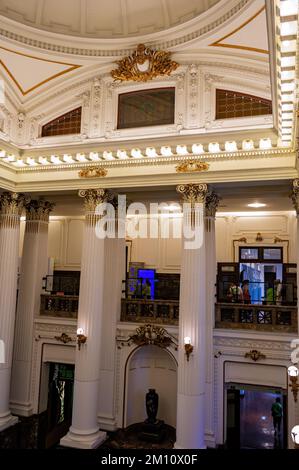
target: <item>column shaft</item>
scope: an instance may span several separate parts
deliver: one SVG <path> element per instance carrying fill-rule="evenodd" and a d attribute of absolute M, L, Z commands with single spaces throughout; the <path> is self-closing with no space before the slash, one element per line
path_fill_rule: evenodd
<path fill-rule="evenodd" d="M 94 211 L 98 203 L 105 202 L 106 190 L 85 190 L 78 193 L 85 198 L 86 215 L 83 242 L 78 319 L 78 327 L 82 328 L 87 338 L 87 343 L 76 349 L 74 391 L 72 425 L 67 435 L 61 440 L 61 444 L 68 447 L 85 448 L 96 448 L 106 437 L 105 433 L 100 432 L 97 418 L 99 401 L 102 333 L 104 310 L 104 283 L 105 261 L 104 253 L 106 240 L 97 238 L 95 230 L 99 217 L 95 215 Z M 103 391 L 106 385 L 103 384 Z"/>
<path fill-rule="evenodd" d="M 5 193 L 0 196 L 0 281 L 1 285 L 0 294 L 0 339 L 4 341 L 5 355 L 5 362 L 0 365 L 0 431 L 1 431 L 17 422 L 17 418 L 12 416 L 10 411 L 9 404 L 10 385 L 13 347 L 17 288 L 18 260 L 19 252 L 20 226 L 20 217 L 22 210 L 25 196 L 14 193 Z"/>
<path fill-rule="evenodd" d="M 16 319 L 14 356 L 12 373 L 11 396 L 11 408 L 13 412 L 19 415 L 26 416 L 33 414 L 33 407 L 31 393 L 31 378 L 33 338 L 34 317 L 39 315 L 40 305 L 40 296 L 42 292 L 42 279 L 47 273 L 47 268 L 48 260 L 47 256 L 48 248 L 48 226 L 49 214 L 53 207 L 53 204 L 42 200 L 37 201 L 32 201 L 26 205 L 26 221 L 20 279 Z"/>
<path fill-rule="evenodd" d="M 205 235 L 203 220 L 199 221 L 199 216 L 191 212 L 191 224 L 195 230 L 202 230 L 202 244 L 194 249 L 186 247 L 185 240 L 183 239 L 181 266 L 180 307 L 179 324 L 178 384 L 177 417 L 177 433 L 176 448 L 191 449 L 205 448 L 204 434 L 205 430 L 205 393 L 206 371 L 206 268 Z M 189 184 L 177 187 L 179 192 L 183 194 L 183 200 L 191 205 L 193 212 L 195 203 L 199 211 L 204 212 L 204 204 L 207 191 L 207 185 L 195 185 Z M 188 362 L 184 347 L 184 337 L 190 337 L 193 350 Z M 183 230 L 189 222 L 184 213 Z"/>
<path fill-rule="evenodd" d="M 103 395 L 99 405 L 99 417 L 101 426 L 108 430 L 115 430 L 117 426 L 116 423 L 115 397 L 115 364 L 116 342 L 115 342 L 117 322 L 120 318 L 122 281 L 125 275 L 125 238 L 109 238 L 105 240 L 105 250 L 104 313 L 102 333 L 101 364 L 101 382 L 105 384 L 106 391 Z"/>

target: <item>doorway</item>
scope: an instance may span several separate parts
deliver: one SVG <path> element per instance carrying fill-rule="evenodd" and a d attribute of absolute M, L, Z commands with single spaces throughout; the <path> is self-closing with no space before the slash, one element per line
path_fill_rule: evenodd
<path fill-rule="evenodd" d="M 287 447 L 286 424 L 286 418 L 287 414 L 286 405 L 286 395 L 282 389 L 277 389 L 260 386 L 254 386 L 242 384 L 226 384 L 226 408 L 227 412 L 226 427 L 226 444 L 228 448 L 255 449 L 274 449 Z M 281 402 L 283 416 L 281 422 L 280 429 L 274 430 L 273 421 L 271 410 L 272 406 L 277 401 Z"/>
<path fill-rule="evenodd" d="M 48 389 L 48 402 L 47 411 L 48 415 L 47 424 L 47 429 L 45 445 L 46 448 L 50 448 L 58 444 L 60 440 L 67 432 L 71 424 L 73 399 L 74 377 L 74 365 L 57 363 L 50 363 Z"/>

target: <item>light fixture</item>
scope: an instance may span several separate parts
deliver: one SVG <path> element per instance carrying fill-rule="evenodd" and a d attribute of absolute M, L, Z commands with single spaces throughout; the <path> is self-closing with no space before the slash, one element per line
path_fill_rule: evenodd
<path fill-rule="evenodd" d="M 77 342 L 79 351 L 81 349 L 81 345 L 86 343 L 87 339 L 87 336 L 84 335 L 84 330 L 82 328 L 78 328 L 77 331 Z"/>
<path fill-rule="evenodd" d="M 46 157 L 41 156 L 38 158 L 38 162 L 43 165 L 49 165 L 50 163 Z"/>
<path fill-rule="evenodd" d="M 298 0 L 285 0 L 281 2 L 280 3 L 280 16 L 283 17 L 287 16 L 285 17 L 296 15 L 298 12 Z"/>
<path fill-rule="evenodd" d="M 245 139 L 244 141 L 243 139 L 242 145 L 242 149 L 245 150 L 250 150 L 254 149 L 254 143 L 252 139 Z"/>
<path fill-rule="evenodd" d="M 249 207 L 254 208 L 258 208 L 265 207 L 266 205 L 265 203 L 253 202 L 255 203 L 250 203 L 246 205 Z"/>
<path fill-rule="evenodd" d="M 54 155 L 51 155 L 51 159 L 50 157 L 52 163 L 55 164 L 60 164 L 62 163 L 59 157 Z"/>
<path fill-rule="evenodd" d="M 85 154 L 79 153 L 77 153 L 76 156 L 76 160 L 80 162 L 86 162 L 88 161 L 85 156 Z"/>
<path fill-rule="evenodd" d="M 108 151 L 104 151 L 103 154 L 103 158 L 106 160 L 114 160 L 113 154 L 112 151 L 106 150 Z"/>
<path fill-rule="evenodd" d="M 99 161 L 100 159 L 99 154 L 98 156 L 98 152 L 90 152 L 89 154 L 89 158 L 93 161 Z"/>
<path fill-rule="evenodd" d="M 120 159 L 128 159 L 127 151 L 124 149 L 118 149 L 117 152 L 117 157 Z"/>
<path fill-rule="evenodd" d="M 161 154 L 164 156 L 170 156 L 172 155 L 172 151 L 170 146 L 162 146 L 161 149 Z"/>
<path fill-rule="evenodd" d="M 67 163 L 74 163 L 74 160 L 72 156 L 68 154 L 64 154 L 63 157 L 63 161 Z"/>
<path fill-rule="evenodd" d="M 193 144 L 192 147 L 192 153 L 195 154 L 200 154 L 204 153 L 204 148 L 202 144 Z"/>
<path fill-rule="evenodd" d="M 272 147 L 271 140 L 270 138 L 262 138 L 261 140 L 260 138 L 259 145 L 260 149 L 270 149 Z"/>
<path fill-rule="evenodd" d="M 292 428 L 291 433 L 291 437 L 294 444 L 294 448 L 297 449 L 299 449 L 299 425 L 296 425 Z"/>
<path fill-rule="evenodd" d="M 295 36 L 297 33 L 297 21 L 285 21 L 281 23 L 281 36 Z"/>
<path fill-rule="evenodd" d="M 148 157 L 152 158 L 157 157 L 157 153 L 155 148 L 153 147 L 147 147 L 145 152 Z"/>
<path fill-rule="evenodd" d="M 141 150 L 138 148 L 133 148 L 131 151 L 131 156 L 134 158 L 142 158 L 143 156 Z"/>
<path fill-rule="evenodd" d="M 185 352 L 187 357 L 187 361 L 189 361 L 189 357 L 190 355 L 193 351 L 193 347 L 191 343 L 191 338 L 189 337 L 185 337 L 184 340 L 184 344 Z"/>
<path fill-rule="evenodd" d="M 236 151 L 238 150 L 237 147 L 237 143 L 234 141 L 226 141 L 225 144 L 225 151 L 230 152 Z"/>
<path fill-rule="evenodd" d="M 218 142 L 211 142 L 210 144 L 209 142 L 208 148 L 209 152 L 213 153 L 220 152 L 220 147 Z"/>
<path fill-rule="evenodd" d="M 186 145 L 178 145 L 177 144 L 176 149 L 177 154 L 182 155 L 187 155 L 188 153 L 188 151 Z"/>
<path fill-rule="evenodd" d="M 289 385 L 293 394 L 294 398 L 294 401 L 297 402 L 298 389 L 299 389 L 298 379 L 299 371 L 297 367 L 295 366 L 292 366 L 288 367 L 288 374 L 290 378 L 290 383 Z"/>

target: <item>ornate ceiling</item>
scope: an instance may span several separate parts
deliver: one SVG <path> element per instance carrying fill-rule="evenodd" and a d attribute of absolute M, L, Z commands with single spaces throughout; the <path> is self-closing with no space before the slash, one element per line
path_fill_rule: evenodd
<path fill-rule="evenodd" d="M 0 14 L 23 24 L 39 29 L 57 33 L 94 38 L 116 38 L 142 35 L 156 32 L 180 25 L 196 17 L 217 4 L 221 0 L 137 0 L 32 0 L 0 0 Z"/>

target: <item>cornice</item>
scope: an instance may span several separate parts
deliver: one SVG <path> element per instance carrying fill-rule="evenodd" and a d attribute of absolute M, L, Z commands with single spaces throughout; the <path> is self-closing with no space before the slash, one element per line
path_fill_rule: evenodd
<path fill-rule="evenodd" d="M 148 42 L 160 49 L 174 49 L 178 46 L 185 44 L 208 33 L 225 22 L 246 7 L 253 0 L 225 0 L 217 9 L 213 8 L 205 13 L 177 27 L 173 27 L 163 31 L 151 34 L 139 36 L 116 39 L 91 39 L 52 33 L 30 27 L 1 16 L 1 22 L 0 35 L 10 40 L 27 46 L 57 53 L 91 57 L 116 57 L 128 55 L 131 53 L 136 44 Z M 217 11 L 219 16 L 215 18 Z"/>
<path fill-rule="evenodd" d="M 33 167 L 28 166 L 19 168 L 14 167 L 14 171 L 17 173 L 38 172 L 48 172 L 60 170 L 68 170 L 72 171 L 100 165 L 106 168 L 121 167 L 130 167 L 151 166 L 176 164 L 196 160 L 211 162 L 216 161 L 231 161 L 266 158 L 278 158 L 281 156 L 296 156 L 295 151 L 283 148 L 277 148 L 277 149 L 246 151 L 229 152 L 213 153 L 183 156 L 181 155 L 174 155 L 170 157 L 159 156 L 154 158 L 146 157 L 138 159 L 132 158 L 132 157 L 125 160 L 116 159 L 113 161 L 108 160 L 90 161 L 82 163 L 72 163 L 32 166 Z M 0 167 L 2 165 L 10 169 L 11 167 L 6 163 L 0 161 Z"/>

